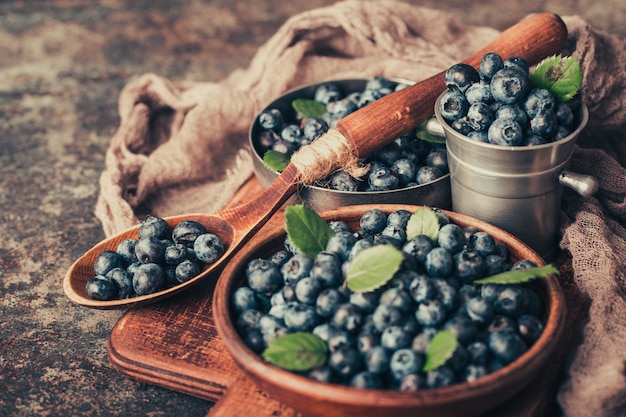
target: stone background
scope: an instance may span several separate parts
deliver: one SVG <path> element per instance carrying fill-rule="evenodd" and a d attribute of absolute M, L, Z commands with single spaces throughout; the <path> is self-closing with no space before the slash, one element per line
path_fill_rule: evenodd
<path fill-rule="evenodd" d="M 219 81 L 237 68 L 246 67 L 256 50 L 289 16 L 310 9 L 335 3 L 329 0 L 251 1 L 225 0 L 183 1 L 145 0 L 53 1 L 0 1 L 0 416 L 170 416 L 178 413 L 187 416 L 204 416 L 212 406 L 209 402 L 135 381 L 116 372 L 109 364 L 106 349 L 107 336 L 122 313 L 115 311 L 95 311 L 74 305 L 63 295 L 62 278 L 73 261 L 104 236 L 93 210 L 99 190 L 98 182 L 108 143 L 118 125 L 117 100 L 120 89 L 134 77 L 150 71 L 175 80 Z M 530 12 L 549 11 L 564 15 L 579 15 L 596 28 L 625 36 L 626 3 L 622 0 L 530 0 L 523 2 L 484 1 L 470 5 L 466 0 L 425 0 L 408 2 L 446 10 L 468 24 L 491 26 L 503 30 Z"/>

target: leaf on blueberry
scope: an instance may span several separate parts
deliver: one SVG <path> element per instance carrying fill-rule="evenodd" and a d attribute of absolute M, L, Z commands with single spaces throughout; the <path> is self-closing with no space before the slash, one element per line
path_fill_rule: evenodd
<path fill-rule="evenodd" d="M 445 137 L 438 137 L 431 134 L 427 131 L 426 126 L 426 121 L 420 124 L 416 129 L 415 134 L 418 139 L 431 143 L 445 144 Z"/>
<path fill-rule="evenodd" d="M 318 215 L 313 209 L 304 204 L 288 206 L 285 210 L 285 229 L 290 240 L 298 249 L 313 259 L 319 252 L 324 251 L 329 240 L 334 234 L 334 232 L 325 220 Z"/>
<path fill-rule="evenodd" d="M 268 362 L 281 368 L 292 371 L 305 371 L 322 365 L 326 362 L 328 349 L 326 343 L 317 336 L 311 333 L 301 332 L 296 332 L 277 337 L 270 342 L 262 354 L 263 358 Z"/>
<path fill-rule="evenodd" d="M 574 57 L 564 57 L 559 54 L 546 58 L 537 65 L 530 76 L 530 83 L 533 87 L 540 88 L 545 88 L 552 92 L 558 102 L 565 102 L 570 100 L 577 94 L 581 87 L 582 83 L 582 71 L 578 60 Z"/>
<path fill-rule="evenodd" d="M 407 240 L 410 240 L 419 235 L 427 235 L 433 242 L 437 241 L 440 226 L 438 217 L 434 210 L 429 207 L 422 207 L 413 213 L 409 219 L 406 228 Z"/>
<path fill-rule="evenodd" d="M 399 269 L 404 259 L 402 252 L 390 244 L 372 246 L 361 251 L 354 257 L 350 264 L 346 278 L 347 287 L 354 292 L 367 292 L 372 291 L 380 287 L 390 280 Z"/>
<path fill-rule="evenodd" d="M 432 339 L 427 349 L 426 356 L 422 370 L 425 372 L 435 369 L 445 364 L 448 359 L 452 357 L 459 344 L 456 336 L 452 331 L 443 330 L 436 333 Z"/>
<path fill-rule="evenodd" d="M 310 99 L 300 98 L 292 101 L 292 106 L 301 116 L 305 118 L 310 117 L 322 117 L 326 112 L 326 108 L 324 103 Z"/>
<path fill-rule="evenodd" d="M 520 269 L 505 272 L 474 281 L 475 284 L 516 284 L 525 283 L 534 279 L 546 276 L 550 274 L 558 274 L 559 270 L 551 264 L 545 266 Z"/>
<path fill-rule="evenodd" d="M 268 150 L 263 157 L 263 161 L 266 166 L 273 171 L 278 172 L 282 172 L 287 166 L 290 161 L 289 156 L 283 153 L 272 150 Z"/>

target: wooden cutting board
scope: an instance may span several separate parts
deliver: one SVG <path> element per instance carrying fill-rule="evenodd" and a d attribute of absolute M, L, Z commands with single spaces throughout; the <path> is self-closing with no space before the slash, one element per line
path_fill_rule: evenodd
<path fill-rule="evenodd" d="M 265 395 L 240 371 L 221 342 L 213 320 L 211 302 L 217 272 L 212 278 L 183 293 L 161 302 L 127 311 L 114 327 L 108 341 L 108 354 L 113 367 L 120 373 L 141 381 L 215 402 L 206 417 L 231 417 L 235 415 L 295 417 L 300 414 Z M 537 417 L 547 416 L 556 406 L 556 393 L 562 377 L 567 354 L 575 342 L 580 325 L 587 316 L 588 302 L 571 281 L 571 266 L 566 254 L 561 254 L 555 263 L 561 271 L 560 280 L 564 290 L 568 307 L 566 328 L 559 348 L 543 373 L 509 402 L 484 416 Z M 231 201 L 230 206 L 235 206 L 253 197 L 261 191 L 261 185 L 253 178 L 248 181 Z M 270 222 L 283 222 L 282 215 L 280 211 Z"/>

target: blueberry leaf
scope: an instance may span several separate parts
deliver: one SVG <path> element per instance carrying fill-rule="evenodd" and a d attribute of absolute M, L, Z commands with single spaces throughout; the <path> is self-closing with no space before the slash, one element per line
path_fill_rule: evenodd
<path fill-rule="evenodd" d="M 406 228 L 407 240 L 410 240 L 419 235 L 426 235 L 435 243 L 437 240 L 440 227 L 439 220 L 435 211 L 428 207 L 422 207 L 413 213 L 409 219 Z"/>
<path fill-rule="evenodd" d="M 545 266 L 528 268 L 508 271 L 474 281 L 475 284 L 514 284 L 525 283 L 534 279 L 546 276 L 546 275 L 559 273 L 559 270 L 551 264 Z"/>
<path fill-rule="evenodd" d="M 418 139 L 431 143 L 445 144 L 445 137 L 438 137 L 431 134 L 427 131 L 426 127 L 426 121 L 420 124 L 416 129 L 415 135 Z"/>
<path fill-rule="evenodd" d="M 317 336 L 311 333 L 300 332 L 296 332 L 277 337 L 268 343 L 268 345 L 262 354 L 263 358 L 268 362 L 281 368 L 292 371 L 305 371 L 323 365 L 326 361 L 328 352 L 326 343 Z"/>
<path fill-rule="evenodd" d="M 390 244 L 384 244 L 370 247 L 359 252 L 353 259 L 350 264 L 346 277 L 347 287 L 354 292 L 367 292 L 372 291 L 380 287 L 390 280 L 399 269 L 404 259 L 402 252 Z"/>
<path fill-rule="evenodd" d="M 292 101 L 292 107 L 303 117 L 322 117 L 326 113 L 326 109 L 325 105 L 321 102 L 310 99 L 300 98 Z"/>
<path fill-rule="evenodd" d="M 289 238 L 296 248 L 312 258 L 325 249 L 329 239 L 334 235 L 334 231 L 330 227 L 326 221 L 322 218 L 312 209 L 305 205 L 301 204 L 289 206 L 285 209 L 285 229 Z"/>
<path fill-rule="evenodd" d="M 446 363 L 449 358 L 451 358 L 458 346 L 458 341 L 456 335 L 450 331 L 443 330 L 436 333 L 432 339 L 427 350 L 424 364 L 422 370 L 425 372 L 435 369 Z"/>
<path fill-rule="evenodd" d="M 282 172 L 287 166 L 290 160 L 289 156 L 283 153 L 278 152 L 273 150 L 268 150 L 263 157 L 263 161 L 266 166 L 273 171 L 278 172 Z"/>
<path fill-rule="evenodd" d="M 582 83 L 582 71 L 578 60 L 574 57 L 563 57 L 559 54 L 546 58 L 537 65 L 530 76 L 530 82 L 533 87 L 540 88 L 545 88 L 552 92 L 558 102 L 565 102 L 570 100 L 577 94 L 581 87 Z"/>

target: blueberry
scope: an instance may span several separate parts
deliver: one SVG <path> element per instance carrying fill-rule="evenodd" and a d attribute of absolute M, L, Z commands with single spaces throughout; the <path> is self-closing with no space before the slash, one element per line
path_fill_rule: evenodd
<path fill-rule="evenodd" d="M 281 290 L 280 291 L 285 302 L 286 303 L 294 302 L 297 301 L 297 298 L 295 290 L 295 284 L 285 284 Z"/>
<path fill-rule="evenodd" d="M 442 117 L 446 120 L 450 122 L 463 118 L 466 115 L 470 105 L 463 93 L 455 90 L 448 90 L 443 95 L 439 103 L 439 110 Z"/>
<path fill-rule="evenodd" d="M 389 351 L 382 346 L 378 345 L 372 347 L 364 354 L 364 358 L 365 366 L 367 370 L 373 373 L 380 374 L 386 373 L 389 368 L 389 364 L 391 355 Z"/>
<path fill-rule="evenodd" d="M 379 303 L 394 306 L 400 309 L 404 313 L 408 313 L 413 306 L 412 298 L 410 293 L 406 290 L 401 288 L 390 288 L 385 290 L 384 290 L 380 296 Z"/>
<path fill-rule="evenodd" d="M 361 229 L 366 233 L 374 235 L 381 232 L 387 225 L 387 215 L 381 210 L 376 208 L 372 208 L 364 212 L 361 216 L 359 221 Z"/>
<path fill-rule="evenodd" d="M 527 349 L 527 345 L 520 336 L 513 331 L 505 329 L 489 333 L 488 345 L 495 358 L 504 363 L 504 364 L 508 364 L 512 362 L 524 353 Z"/>
<path fill-rule="evenodd" d="M 378 333 L 369 331 L 363 331 L 363 328 L 362 328 L 356 339 L 356 347 L 360 352 L 365 353 L 374 347 L 379 346 L 379 342 L 380 336 Z"/>
<path fill-rule="evenodd" d="M 541 334 L 543 330 L 543 323 L 535 316 L 527 314 L 524 314 L 517 318 L 517 328 L 518 332 L 525 342 L 530 345 L 534 343 L 538 339 Z"/>
<path fill-rule="evenodd" d="M 374 89 L 365 89 L 360 96 L 357 105 L 360 109 L 361 108 L 383 97 L 384 93 L 382 90 Z"/>
<path fill-rule="evenodd" d="M 532 119 L 542 111 L 555 111 L 557 107 L 557 103 L 554 96 L 548 89 L 542 88 L 533 88 L 528 94 L 524 101 L 523 105 L 528 117 Z"/>
<path fill-rule="evenodd" d="M 469 361 L 469 354 L 463 346 L 463 344 L 459 344 L 453 352 L 452 356 L 444 363 L 448 366 L 457 374 L 461 372 L 465 368 Z"/>
<path fill-rule="evenodd" d="M 298 149 L 299 143 L 287 141 L 282 139 L 277 141 L 272 145 L 271 150 L 286 155 L 290 155 Z"/>
<path fill-rule="evenodd" d="M 403 316 L 402 311 L 398 308 L 394 306 L 383 304 L 379 304 L 375 309 L 372 314 L 373 323 L 377 330 L 381 332 L 386 328 L 390 326 L 400 324 L 402 321 Z"/>
<path fill-rule="evenodd" d="M 518 317 L 526 312 L 528 307 L 528 302 L 529 302 L 527 294 L 523 287 L 515 285 L 508 285 L 499 291 L 498 296 L 494 303 L 495 311 L 499 314 L 503 314 L 512 317 Z"/>
<path fill-rule="evenodd" d="M 350 252 L 357 240 L 356 236 L 352 233 L 348 231 L 344 231 L 342 232 L 337 232 L 331 237 L 329 239 L 326 246 L 326 251 L 332 253 L 336 254 L 343 262 L 348 259 Z"/>
<path fill-rule="evenodd" d="M 425 159 L 425 165 L 432 167 L 437 168 L 443 172 L 443 173 L 447 173 L 449 171 L 448 164 L 447 152 L 445 148 L 434 148 L 428 153 Z"/>
<path fill-rule="evenodd" d="M 259 323 L 262 313 L 255 309 L 249 309 L 244 311 L 238 315 L 236 320 L 235 325 L 239 332 L 244 335 L 250 332 L 255 330 L 259 330 Z"/>
<path fill-rule="evenodd" d="M 373 154 L 373 159 L 380 162 L 387 167 L 392 166 L 393 162 L 401 158 L 402 154 L 402 149 L 400 145 L 395 141 L 394 141 L 387 144 L 378 150 Z"/>
<path fill-rule="evenodd" d="M 516 331 L 516 324 L 514 320 L 507 316 L 497 314 L 489 325 L 487 329 L 489 333 L 503 330 Z"/>
<path fill-rule="evenodd" d="M 570 129 L 564 126 L 558 125 L 556 131 L 552 137 L 549 139 L 554 142 L 563 139 L 567 137 L 572 133 Z"/>
<path fill-rule="evenodd" d="M 292 256 L 288 251 L 284 250 L 280 250 L 272 254 L 268 259 L 270 262 L 274 263 L 277 267 L 281 268 L 291 257 Z"/>
<path fill-rule="evenodd" d="M 485 269 L 484 259 L 478 252 L 471 250 L 464 249 L 453 256 L 454 267 L 453 267 L 455 276 L 459 278 L 464 283 L 470 283 L 477 279 L 483 278 Z"/>
<path fill-rule="evenodd" d="M 269 109 L 264 111 L 259 115 L 258 120 L 259 124 L 263 129 L 278 132 L 281 128 L 283 124 L 283 116 L 279 109 Z"/>
<path fill-rule="evenodd" d="M 489 52 L 484 54 L 479 65 L 479 70 L 478 70 L 480 79 L 485 82 L 489 82 L 495 73 L 504 67 L 503 61 L 500 55 L 494 52 Z"/>
<path fill-rule="evenodd" d="M 157 239 L 163 239 L 167 238 L 170 233 L 170 227 L 168 223 L 162 218 L 150 215 L 147 215 L 141 222 L 138 231 L 138 235 L 139 239 L 150 237 L 153 237 Z"/>
<path fill-rule="evenodd" d="M 453 266 L 451 253 L 443 247 L 435 247 L 427 254 L 425 264 L 426 271 L 430 277 L 447 277 L 452 271 Z"/>
<path fill-rule="evenodd" d="M 387 218 L 387 225 L 394 225 L 406 229 L 406 226 L 412 214 L 409 210 L 400 209 L 390 213 Z"/>
<path fill-rule="evenodd" d="M 334 380 L 334 376 L 332 370 L 327 366 L 322 366 L 313 369 L 309 371 L 306 375 L 307 378 L 320 382 L 327 383 L 332 383 Z"/>
<path fill-rule="evenodd" d="M 455 254 L 463 249 L 467 244 L 467 239 L 464 232 L 462 228 L 456 224 L 452 223 L 444 225 L 440 228 L 438 236 L 438 243 L 440 247 L 446 250 L 452 254 Z"/>
<path fill-rule="evenodd" d="M 422 303 L 428 301 L 433 300 L 437 297 L 438 291 L 437 287 L 434 282 L 431 278 L 425 275 L 420 274 L 415 276 L 409 285 L 409 290 L 411 295 L 415 302 Z"/>
<path fill-rule="evenodd" d="M 505 67 L 494 74 L 491 80 L 490 85 L 493 97 L 497 101 L 504 104 L 509 104 L 521 101 L 526 94 L 528 89 L 528 77 L 522 70 L 515 67 Z"/>
<path fill-rule="evenodd" d="M 370 172 L 368 176 L 368 181 L 369 187 L 371 191 L 387 191 L 392 190 L 398 188 L 399 184 L 399 180 L 392 172 L 390 168 L 382 167 Z"/>
<path fill-rule="evenodd" d="M 454 372 L 448 365 L 443 365 L 439 367 L 431 370 L 426 373 L 426 386 L 430 388 L 434 388 L 443 387 L 451 385 L 455 382 L 455 376 Z"/>
<path fill-rule="evenodd" d="M 296 299 L 302 303 L 309 304 L 315 304 L 316 301 L 319 294 L 322 290 L 322 284 L 318 279 L 310 277 L 304 277 L 298 281 L 295 285 Z"/>
<path fill-rule="evenodd" d="M 338 329 L 331 325 L 327 341 L 328 350 L 331 352 L 346 348 L 355 348 L 355 340 L 352 335 L 348 332 L 344 330 Z"/>
<path fill-rule="evenodd" d="M 261 259 L 254 263 L 254 268 L 249 268 L 246 272 L 246 276 L 249 287 L 258 293 L 265 294 L 269 294 L 274 292 L 283 286 L 283 279 L 279 269 L 276 265 L 267 260 Z"/>
<path fill-rule="evenodd" d="M 344 379 L 348 379 L 355 375 L 360 371 L 363 370 L 363 361 L 359 352 L 353 348 L 344 348 L 331 353 L 328 360 L 329 367 L 340 377 Z"/>
<path fill-rule="evenodd" d="M 505 261 L 498 255 L 494 254 L 490 254 L 485 257 L 485 276 L 490 276 L 498 274 L 505 271 Z"/>
<path fill-rule="evenodd" d="M 340 284 L 343 278 L 342 271 L 342 262 L 336 254 L 330 252 L 322 251 L 317 254 L 314 259 L 309 273 L 310 277 L 320 279 L 323 288 L 337 286 Z"/>
<path fill-rule="evenodd" d="M 512 265 L 510 269 L 513 270 L 523 269 L 536 267 L 537 265 L 531 261 L 526 259 L 522 259 L 522 260 L 517 261 Z"/>
<path fill-rule="evenodd" d="M 216 235 L 212 233 L 204 233 L 206 234 L 199 235 L 194 242 L 193 250 L 199 260 L 205 263 L 212 263 L 218 260 L 223 255 L 225 248 L 220 238 Z"/>
<path fill-rule="evenodd" d="M 238 287 L 233 293 L 231 297 L 231 303 L 234 310 L 238 314 L 248 309 L 253 309 L 258 310 L 257 299 L 253 290 L 249 287 Z"/>
<path fill-rule="evenodd" d="M 416 176 L 416 180 L 417 184 L 421 185 L 426 184 L 432 182 L 445 175 L 441 169 L 426 165 L 419 168 Z"/>
<path fill-rule="evenodd" d="M 437 299 L 432 300 L 428 300 L 419 304 L 415 312 L 415 316 L 418 323 L 423 326 L 428 327 L 436 326 L 441 324 L 445 321 L 446 315 L 446 309 L 443 303 Z"/>
<path fill-rule="evenodd" d="M 472 382 L 486 375 L 488 372 L 487 368 L 483 365 L 469 364 L 462 372 L 460 377 L 461 381 L 468 382 Z"/>
<path fill-rule="evenodd" d="M 422 332 L 418 334 L 414 337 L 411 345 L 411 349 L 420 354 L 425 355 L 432 339 L 438 331 L 435 327 L 425 327 Z"/>
<path fill-rule="evenodd" d="M 468 353 L 468 360 L 473 364 L 481 365 L 485 365 L 489 362 L 490 354 L 489 348 L 485 342 L 481 340 L 477 340 L 468 344 L 466 348 L 466 352 Z"/>
<path fill-rule="evenodd" d="M 330 189 L 340 191 L 346 191 L 351 192 L 358 191 L 360 186 L 360 181 L 344 171 L 340 170 L 332 174 L 330 177 L 328 185 Z"/>
<path fill-rule="evenodd" d="M 524 136 L 523 128 L 513 119 L 496 118 L 488 129 L 488 138 L 490 143 L 498 145 L 511 146 L 516 146 L 521 144 Z"/>
<path fill-rule="evenodd" d="M 444 307 L 447 311 L 452 312 L 458 307 L 459 299 L 457 291 L 454 282 L 451 278 L 446 279 L 438 278 L 434 278 L 433 281 L 437 288 L 437 299 L 442 303 Z"/>
<path fill-rule="evenodd" d="M 254 352 L 259 353 L 263 352 L 266 347 L 266 343 L 262 334 L 259 330 L 255 329 L 245 334 L 244 341 L 248 347 L 250 347 Z"/>
<path fill-rule="evenodd" d="M 430 238 L 424 235 L 419 235 L 404 243 L 402 250 L 415 258 L 421 264 L 425 263 L 427 254 L 434 248 L 434 244 Z"/>
<path fill-rule="evenodd" d="M 408 348 L 402 348 L 395 351 L 391 356 L 389 366 L 392 377 L 395 381 L 400 382 L 409 375 L 416 374 L 421 371 L 424 363 L 424 359 L 414 351 Z"/>
<path fill-rule="evenodd" d="M 468 242 L 470 249 L 476 252 L 480 255 L 484 257 L 493 254 L 495 250 L 496 242 L 494 238 L 488 232 L 478 231 L 472 235 Z"/>
<path fill-rule="evenodd" d="M 87 282 L 85 287 L 87 295 L 91 298 L 97 300 L 101 300 L 105 301 L 117 299 L 118 295 L 118 288 L 116 284 L 110 279 L 102 275 L 96 275 Z"/>
<path fill-rule="evenodd" d="M 300 126 L 293 124 L 287 124 L 281 129 L 280 133 L 280 137 L 283 141 L 298 145 L 302 144 L 304 136 Z"/>
<path fill-rule="evenodd" d="M 331 317 L 335 312 L 339 306 L 343 304 L 346 300 L 346 296 L 336 288 L 326 288 L 319 293 L 315 302 L 316 308 L 316 313 L 321 317 Z"/>
<path fill-rule="evenodd" d="M 284 324 L 283 320 L 271 315 L 260 315 L 258 321 L 257 325 L 262 335 L 263 339 L 265 343 L 269 343 L 276 338 L 284 335 L 288 333 L 287 327 Z"/>
<path fill-rule="evenodd" d="M 257 145 L 261 154 L 264 154 L 267 150 L 272 149 L 275 143 L 280 139 L 276 132 L 272 131 L 261 131 L 257 137 Z"/>
<path fill-rule="evenodd" d="M 136 294 L 143 295 L 154 293 L 161 289 L 165 282 L 165 276 L 164 269 L 159 265 L 155 263 L 144 263 L 138 267 L 133 276 L 133 287 Z"/>
<path fill-rule="evenodd" d="M 175 269 L 176 279 L 181 283 L 188 281 L 199 274 L 202 270 L 198 263 L 191 260 L 187 259 L 178 264 Z"/>
<path fill-rule="evenodd" d="M 292 256 L 287 262 L 282 265 L 280 270 L 286 285 L 294 285 L 301 279 L 310 275 L 311 268 L 314 260 L 304 253 L 299 253 Z"/>
<path fill-rule="evenodd" d="M 107 278 L 115 283 L 117 287 L 117 297 L 115 298 L 122 299 L 129 298 L 134 296 L 134 291 L 132 281 L 132 274 L 123 268 L 115 268 L 106 273 L 106 278 Z"/>
<path fill-rule="evenodd" d="M 402 327 L 398 325 L 393 325 L 385 328 L 382 332 L 380 336 L 380 342 L 383 347 L 392 351 L 402 348 L 408 347 L 411 343 L 412 339 L 411 335 L 404 331 Z"/>
<path fill-rule="evenodd" d="M 570 106 L 565 103 L 558 103 L 555 112 L 557 120 L 558 125 L 563 126 L 570 129 L 573 127 L 574 116 Z"/>
<path fill-rule="evenodd" d="M 327 111 L 337 118 L 339 119 L 344 117 L 352 113 L 358 109 L 357 103 L 352 100 L 346 98 L 327 104 Z M 329 125 L 333 125 L 330 122 Z"/>
<path fill-rule="evenodd" d="M 468 135 L 469 133 L 474 131 L 471 126 L 469 122 L 465 116 L 464 116 L 452 121 L 451 126 L 454 130 L 464 135 Z M 468 109 L 469 107 L 469 102 L 468 104 Z"/>
<path fill-rule="evenodd" d="M 422 389 L 426 386 L 425 377 L 421 374 L 410 374 L 405 376 L 400 383 L 399 390 L 402 392 L 416 392 Z"/>
<path fill-rule="evenodd" d="M 467 64 L 461 63 L 453 65 L 447 69 L 444 76 L 444 80 L 447 86 L 451 90 L 463 93 L 474 83 L 478 82 L 480 79 L 478 72 L 475 68 Z"/>
<path fill-rule="evenodd" d="M 526 127 L 529 121 L 527 113 L 525 111 L 519 104 L 515 103 L 516 104 L 508 104 L 502 105 L 496 110 L 495 117 L 501 119 L 511 119 L 518 123 L 522 127 Z"/>
<path fill-rule="evenodd" d="M 493 98 L 489 84 L 481 83 L 475 83 L 466 90 L 465 95 L 470 105 L 480 102 L 487 104 L 492 102 Z"/>
<path fill-rule="evenodd" d="M 476 102 L 469 107 L 466 117 L 468 122 L 474 130 L 479 131 L 484 131 L 488 129 L 488 128 L 495 118 L 494 113 L 490 107 L 486 104 L 482 102 Z"/>
<path fill-rule="evenodd" d="M 318 317 L 313 306 L 299 303 L 288 305 L 285 312 L 284 321 L 287 328 L 292 332 L 296 332 L 303 331 L 307 332 L 312 330 L 318 323 Z"/>
<path fill-rule="evenodd" d="M 520 70 L 527 76 L 529 75 L 529 66 L 526 60 L 523 58 L 519 56 L 513 56 L 506 59 L 503 63 L 504 67 L 509 67 L 516 68 Z"/>
<path fill-rule="evenodd" d="M 483 131 L 472 131 L 468 133 L 467 132 L 467 137 L 478 142 L 489 143 L 489 139 L 487 131 L 481 130 Z"/>
<path fill-rule="evenodd" d="M 481 297 L 472 297 L 467 303 L 465 307 L 468 317 L 473 321 L 482 326 L 492 322 L 494 318 L 495 314 L 494 308 L 492 303 L 485 299 Z"/>
<path fill-rule="evenodd" d="M 127 266 L 133 263 L 138 261 L 137 257 L 135 253 L 135 247 L 138 240 L 133 238 L 128 238 L 119 243 L 116 249 L 117 253 L 122 256 L 124 264 Z"/>
<path fill-rule="evenodd" d="M 355 305 L 364 312 L 369 313 L 373 312 L 379 304 L 379 300 L 380 296 L 378 292 L 361 292 L 350 294 L 349 298 L 349 302 L 354 305 Z"/>
<path fill-rule="evenodd" d="M 373 389 L 382 388 L 383 382 L 379 375 L 366 371 L 361 371 L 355 375 L 350 379 L 349 386 L 356 388 L 365 389 Z"/>
<path fill-rule="evenodd" d="M 94 264 L 94 274 L 99 275 L 105 276 L 110 270 L 117 268 L 124 268 L 124 258 L 118 253 L 114 251 L 109 250 L 105 250 L 98 255 Z"/>
<path fill-rule="evenodd" d="M 164 253 L 165 247 L 163 241 L 153 236 L 147 236 L 149 237 L 140 238 L 135 246 L 135 252 L 138 259 L 141 263 L 151 263 L 160 264 L 164 262 Z"/>
<path fill-rule="evenodd" d="M 554 111 L 545 111 L 541 111 L 534 116 L 530 121 L 530 127 L 531 131 L 534 135 L 538 135 L 550 141 L 555 135 L 558 129 L 556 117 Z"/>
<path fill-rule="evenodd" d="M 344 303 L 336 309 L 331 319 L 331 323 L 335 328 L 345 330 L 351 333 L 354 333 L 358 331 L 363 321 L 363 313 L 358 306 L 350 303 Z"/>
<path fill-rule="evenodd" d="M 184 220 L 173 228 L 172 233 L 172 240 L 177 244 L 181 244 L 189 248 L 193 248 L 193 245 L 197 237 L 208 232 L 205 226 L 198 222 L 193 220 Z"/>
<path fill-rule="evenodd" d="M 401 158 L 394 161 L 390 168 L 393 175 L 397 177 L 399 182 L 399 185 L 403 187 L 414 180 L 416 176 L 417 172 L 417 168 L 416 164 L 408 159 L 404 158 Z"/>
<path fill-rule="evenodd" d="M 305 143 L 310 143 L 312 142 L 326 132 L 329 128 L 327 123 L 323 119 L 314 117 L 309 117 L 305 119 L 302 128 L 302 133 Z"/>
<path fill-rule="evenodd" d="M 337 85 L 331 82 L 327 82 L 321 84 L 316 87 L 313 98 L 315 100 L 325 104 L 333 102 L 340 100 L 342 95 Z"/>
<path fill-rule="evenodd" d="M 357 240 L 351 249 L 349 254 L 348 259 L 353 259 L 357 254 L 363 250 L 372 246 L 373 246 L 373 242 L 372 240 L 363 238 L 364 239 L 361 239 Z"/>
<path fill-rule="evenodd" d="M 167 246 L 164 250 L 163 256 L 165 264 L 172 265 L 177 265 L 184 261 L 189 259 L 189 255 L 188 248 L 181 243 Z"/>

